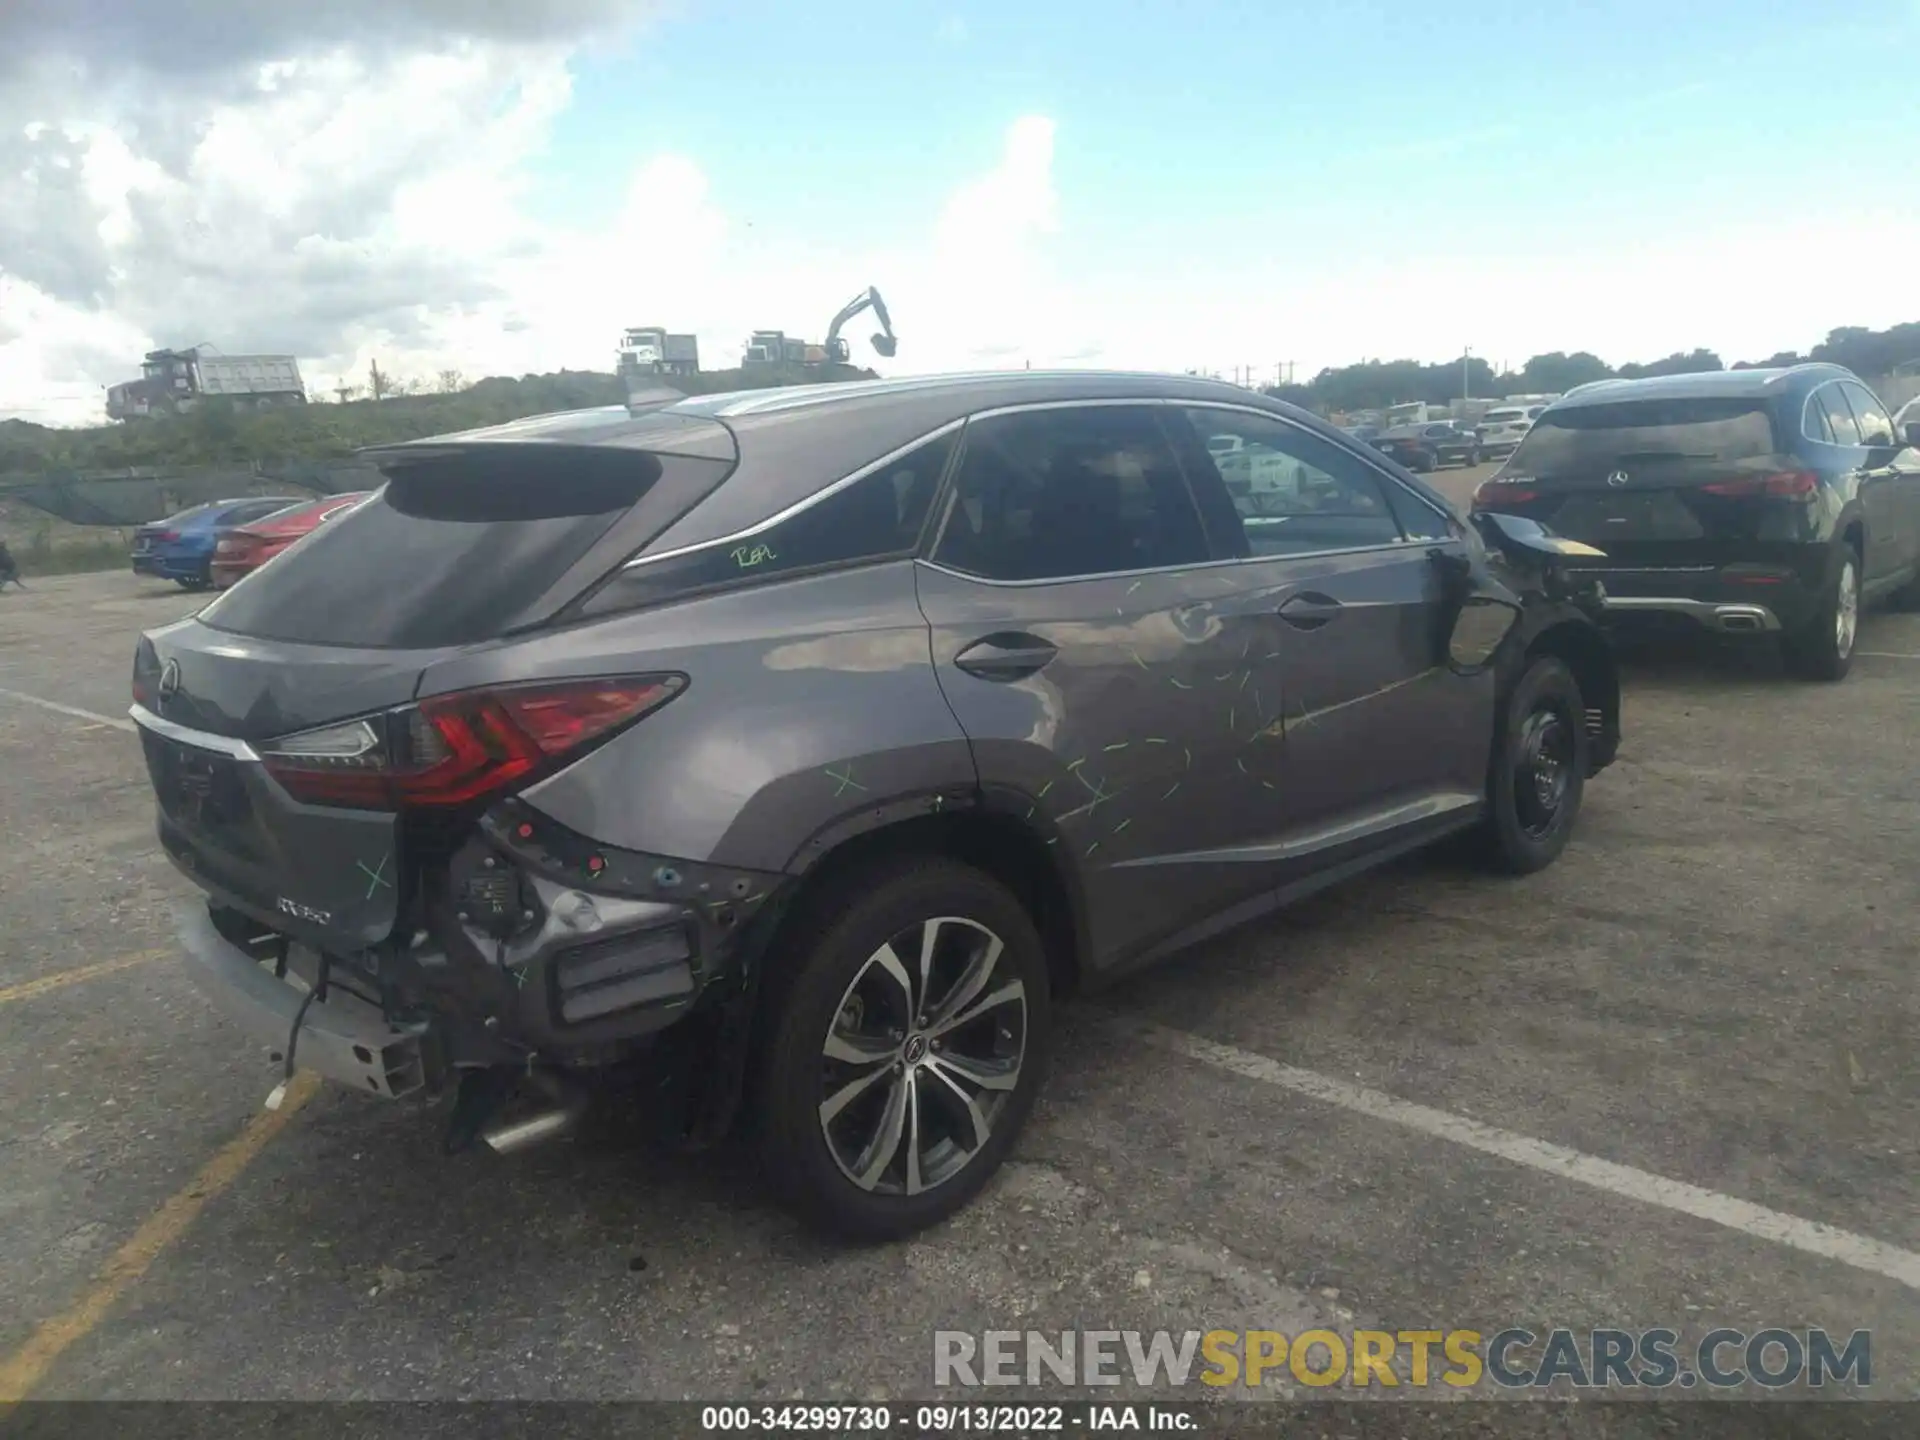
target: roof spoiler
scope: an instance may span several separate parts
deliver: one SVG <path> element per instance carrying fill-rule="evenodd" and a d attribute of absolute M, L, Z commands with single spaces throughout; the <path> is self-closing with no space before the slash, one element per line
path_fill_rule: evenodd
<path fill-rule="evenodd" d="M 688 398 L 685 393 L 665 385 L 645 388 L 630 387 L 625 403 L 630 414 L 637 415 L 664 408 Z"/>

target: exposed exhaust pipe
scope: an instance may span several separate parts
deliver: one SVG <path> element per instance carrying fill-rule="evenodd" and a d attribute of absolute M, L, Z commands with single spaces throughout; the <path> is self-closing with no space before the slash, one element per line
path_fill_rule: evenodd
<path fill-rule="evenodd" d="M 483 1142 L 496 1153 L 508 1154 L 527 1149 L 570 1132 L 578 1124 L 578 1112 L 562 1107 L 554 1107 L 522 1120 L 489 1128 L 482 1133 Z"/>
<path fill-rule="evenodd" d="M 519 1152 L 560 1137 L 576 1129 L 586 1109 L 587 1095 L 582 1089 L 550 1073 L 536 1073 L 531 1081 L 548 1096 L 549 1104 L 531 1115 L 487 1126 L 481 1131 L 480 1138 L 493 1152 L 504 1155 Z"/>

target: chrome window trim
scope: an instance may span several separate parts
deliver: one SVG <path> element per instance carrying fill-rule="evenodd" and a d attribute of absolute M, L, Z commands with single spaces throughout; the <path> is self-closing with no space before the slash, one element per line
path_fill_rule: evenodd
<path fill-rule="evenodd" d="M 620 569 L 624 571 L 708 550 L 733 546 L 766 532 L 886 467 L 918 447 L 964 427 L 968 418 L 964 416 L 945 423 L 902 445 L 751 526 L 708 541 L 697 542 L 654 554 L 644 554 L 624 562 Z"/>
<path fill-rule="evenodd" d="M 164 738 L 196 748 L 220 754 L 241 762 L 258 762 L 259 755 L 246 741 L 194 729 L 166 719 L 136 703 L 129 707 L 128 715 L 138 725 Z"/>
<path fill-rule="evenodd" d="M 1119 571 L 1102 571 L 1083 574 L 1012 580 L 995 579 L 965 572 L 926 557 L 917 559 L 916 563 L 950 576 L 985 585 L 1013 588 L 1081 583 L 1199 571 L 1256 564 L 1270 564 L 1371 553 L 1408 552 L 1456 542 L 1431 540 L 1417 541 L 1403 539 L 1386 545 L 1358 546 L 1275 555 L 1221 558 L 1189 563 Z"/>
<path fill-rule="evenodd" d="M 1290 418 L 1263 408 L 1210 399 L 1191 399 L 1160 396 L 1134 396 L 1016 402 L 970 413 L 941 424 L 755 524 L 720 537 L 630 559 L 619 568 L 624 571 L 709 550 L 732 547 L 764 533 L 890 465 L 918 447 L 964 428 L 971 422 L 1012 414 L 1065 409 L 1165 407 L 1218 409 L 1260 417 L 1306 435 L 1327 439 Z M 1097 574 L 1151 574 L 1169 570 L 1352 553 L 1449 543 L 1443 540 L 1403 538 L 1389 546 L 1348 547 L 1283 556 L 1230 557 L 1144 571 L 1101 572 Z M 1343 445 L 1342 449 L 1383 482 L 1397 486 L 1399 490 L 1449 524 L 1455 519 L 1358 452 Z M 1057 583 L 1053 581 L 981 581 L 996 584 Z M 965 575 L 946 566 L 934 565 L 945 573 Z M 942 514 L 940 528 L 943 532 L 947 516 Z M 1057 579 L 1099 578 L 1095 575 Z"/>
<path fill-rule="evenodd" d="M 1803 405 L 1802 422 L 1802 437 L 1810 442 L 1838 449 L 1856 450 L 1865 448 L 1863 441 L 1843 442 L 1836 439 L 1822 440 L 1807 433 L 1805 426 L 1806 406 L 1810 405 L 1827 388 L 1839 389 L 1843 381 L 1837 377 L 1820 382 L 1810 391 Z M 1847 399 L 1844 390 L 1840 390 L 1840 397 L 1848 414 L 1853 415 L 1852 402 Z M 1856 434 L 1859 429 L 1859 420 L 1857 414 L 1854 418 Z"/>
<path fill-rule="evenodd" d="M 1015 580 L 992 579 L 956 569 L 933 559 L 952 511 L 950 493 L 948 513 L 943 515 L 932 548 L 916 562 L 950 576 L 985 585 L 1015 588 L 1106 580 L 1359 554 L 1401 552 L 1457 543 L 1451 532 L 1446 539 L 1415 539 L 1404 537 L 1384 545 L 1349 546 L 1277 555 L 1228 556 L 1174 565 Z M 1162 396 L 1049 401 L 1012 404 L 974 413 L 968 420 L 984 419 L 1006 414 L 1055 409 L 1131 406 L 1219 409 L 1270 420 L 1316 438 L 1327 439 L 1290 418 L 1259 407 L 1218 400 L 1192 400 Z M 1458 518 L 1441 511 L 1354 451 L 1349 451 L 1363 466 L 1431 510 L 1452 528 Z"/>

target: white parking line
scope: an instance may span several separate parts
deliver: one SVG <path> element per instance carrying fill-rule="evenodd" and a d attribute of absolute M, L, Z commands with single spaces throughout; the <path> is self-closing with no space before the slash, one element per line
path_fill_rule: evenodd
<path fill-rule="evenodd" d="M 1858 651 L 1857 655 L 1874 658 L 1885 658 L 1915 661 L 1920 661 L 1920 654 L 1911 654 L 1896 652 L 1886 652 Z"/>
<path fill-rule="evenodd" d="M 49 711 L 111 727 L 130 733 L 137 733 L 137 728 L 130 720 L 108 716 L 80 708 L 67 705 L 22 692 L 0 687 L 0 699 L 6 699 L 41 708 Z"/>
<path fill-rule="evenodd" d="M 1251 1079 L 1398 1125 L 1531 1168 L 1839 1262 L 1920 1290 L 1920 1254 L 1864 1236 L 1778 1211 L 1398 1098 L 1181 1031 L 1107 1012 L 1102 1020 L 1151 1046 Z"/>

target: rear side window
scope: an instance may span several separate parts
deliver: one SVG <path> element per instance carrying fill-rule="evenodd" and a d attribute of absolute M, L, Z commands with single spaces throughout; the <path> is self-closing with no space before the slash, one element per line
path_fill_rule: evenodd
<path fill-rule="evenodd" d="M 1087 406 L 1019 412 L 970 422 L 951 507 L 934 559 L 956 570 L 994 580 L 1061 579 L 1199 563 L 1210 557 L 1200 516 L 1170 445 L 1151 408 L 1127 406 Z"/>
<path fill-rule="evenodd" d="M 1847 446 L 1857 446 L 1861 443 L 1859 426 L 1838 384 L 1826 384 L 1814 393 L 1813 403 L 1821 407 L 1825 413 L 1834 443 Z"/>
<path fill-rule="evenodd" d="M 1806 437 L 1820 443 L 1833 444 L 1834 437 L 1821 396 L 1816 393 L 1809 396 L 1803 409 L 1803 432 Z"/>
<path fill-rule="evenodd" d="M 1516 473 L 1549 473 L 1610 468 L 1616 465 L 1740 461 L 1772 455 L 1778 450 L 1766 401 L 1756 397 L 1673 397 L 1576 406 L 1545 411 L 1532 425 L 1509 464 Z"/>
<path fill-rule="evenodd" d="M 383 648 L 427 648 L 466 644 L 497 636 L 528 617 L 524 613 L 659 479 L 660 461 L 646 452 L 543 446 L 460 453 L 395 467 L 384 490 L 342 514 L 200 612 L 204 623 L 243 634 L 302 643 Z"/>
<path fill-rule="evenodd" d="M 909 554 L 917 549 L 937 490 L 957 440 L 958 430 L 928 441 L 783 520 L 742 539 L 709 545 L 688 553 L 634 565 L 620 571 L 582 605 L 582 614 L 591 615 L 635 608 L 703 590 Z"/>

